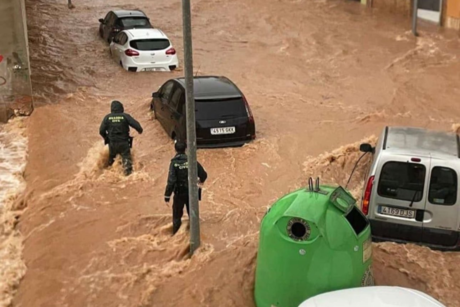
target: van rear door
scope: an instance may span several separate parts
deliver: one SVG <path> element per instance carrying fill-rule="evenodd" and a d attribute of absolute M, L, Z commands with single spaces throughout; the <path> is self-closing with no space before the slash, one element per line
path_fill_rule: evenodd
<path fill-rule="evenodd" d="M 370 210 L 370 218 L 372 222 L 372 232 L 373 236 L 384 239 L 418 242 L 422 242 L 423 222 L 423 213 L 425 209 L 426 196 L 427 176 L 430 166 L 430 158 L 426 157 L 418 157 L 390 156 L 382 159 L 379 163 L 375 177 Z"/>
<path fill-rule="evenodd" d="M 423 218 L 423 233 L 422 242 L 427 244 L 445 247 L 454 247 L 457 243 L 459 239 L 458 228 L 459 211 L 458 182 L 458 175 L 456 171 L 456 163 L 452 161 L 440 160 L 432 157 L 429 175 L 428 195 Z"/>

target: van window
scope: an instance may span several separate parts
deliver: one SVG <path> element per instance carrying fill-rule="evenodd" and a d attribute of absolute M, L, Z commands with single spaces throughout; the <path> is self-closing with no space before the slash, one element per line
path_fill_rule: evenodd
<path fill-rule="evenodd" d="M 436 205 L 453 205 L 456 203 L 457 193 L 457 175 L 455 171 L 449 168 L 443 167 L 434 167 L 432 170 L 430 183 L 429 194 L 429 203 Z"/>
<path fill-rule="evenodd" d="M 386 162 L 382 168 L 378 188 L 378 194 L 383 197 L 401 200 L 418 202 L 422 199 L 423 195 L 426 170 L 425 166 L 420 164 L 399 162 Z"/>

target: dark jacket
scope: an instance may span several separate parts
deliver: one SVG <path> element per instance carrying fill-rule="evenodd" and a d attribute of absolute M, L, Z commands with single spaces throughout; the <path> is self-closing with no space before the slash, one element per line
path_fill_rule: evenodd
<path fill-rule="evenodd" d="M 140 135 L 143 131 L 143 129 L 139 123 L 133 118 L 128 114 L 124 113 L 124 109 L 122 103 L 118 101 L 113 101 L 111 105 L 111 113 L 106 115 L 103 120 L 100 127 L 100 135 L 105 139 L 106 143 L 111 142 L 122 142 L 129 141 L 129 134 L 130 126 L 136 130 Z"/>
<path fill-rule="evenodd" d="M 177 154 L 171 161 L 169 169 L 169 172 L 167 184 L 165 192 L 165 198 L 169 198 L 173 192 L 176 194 L 188 194 L 188 163 L 186 154 Z M 202 184 L 206 181 L 207 177 L 207 173 L 199 162 L 197 162 L 197 166 L 198 176 Z"/>

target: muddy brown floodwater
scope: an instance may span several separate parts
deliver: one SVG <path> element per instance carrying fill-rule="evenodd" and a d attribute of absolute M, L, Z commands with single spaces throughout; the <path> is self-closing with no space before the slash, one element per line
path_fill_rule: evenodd
<path fill-rule="evenodd" d="M 193 0 L 194 65 L 199 75 L 225 75 L 234 81 L 246 95 L 255 115 L 258 139 L 245 147 L 198 151 L 198 157 L 209 173 L 201 205 L 202 247 L 192 259 L 187 258 L 188 232 L 184 226 L 176 236 L 171 237 L 171 212 L 162 201 L 168 164 L 173 154 L 173 144 L 149 112 L 150 95 L 167 79 L 179 76 L 183 73 L 127 73 L 110 60 L 107 45 L 98 38 L 98 21 L 112 8 L 141 8 L 150 16 L 153 24 L 165 31 L 182 55 L 181 5 L 179 0 L 135 0 L 127 1 L 75 0 L 75 10 L 68 10 L 64 0 L 27 0 L 33 79 L 37 108 L 26 124 L 28 143 L 28 163 L 24 174 L 27 185 L 25 192 L 9 202 L 15 211 L 27 207 L 20 217 L 18 228 L 22 236 L 23 250 L 18 232 L 10 232 L 10 262 L 16 269 L 0 281 L 4 302 L 13 299 L 13 306 L 30 307 L 51 306 L 192 306 L 253 307 L 254 272 L 260 221 L 267 208 L 279 197 L 306 183 L 309 176 L 320 176 L 323 182 L 344 184 L 359 154 L 357 146 L 361 140 L 374 139 L 385 125 L 411 125 L 451 131 L 460 120 L 458 101 L 460 94 L 459 36 L 449 32 L 437 32 L 425 26 L 421 27 L 423 35 L 415 40 L 410 33 L 410 21 L 367 11 L 357 3 L 310 0 Z M 377 284 L 406 286 L 424 291 L 450 306 L 460 306 L 460 254 L 435 252 L 417 245 L 374 244 L 374 270 Z M 135 173 L 126 179 L 118 166 L 108 170 L 101 169 L 108 152 L 98 134 L 100 120 L 109 111 L 111 99 L 123 101 L 126 110 L 141 122 L 146 133 L 134 138 Z M 366 166 L 363 162 L 348 187 L 358 196 L 362 187 Z M 21 250 L 27 272 L 19 257 Z"/>

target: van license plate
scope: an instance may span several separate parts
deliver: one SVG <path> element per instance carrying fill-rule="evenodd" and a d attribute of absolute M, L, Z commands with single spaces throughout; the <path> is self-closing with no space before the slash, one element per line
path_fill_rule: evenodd
<path fill-rule="evenodd" d="M 211 128 L 211 134 L 214 135 L 231 134 L 235 133 L 235 127 L 223 127 L 221 128 Z"/>
<path fill-rule="evenodd" d="M 407 210 L 403 209 L 395 208 L 384 206 L 380 206 L 379 214 L 380 213 L 384 215 L 394 216 L 408 218 L 415 218 L 415 210 Z"/>

